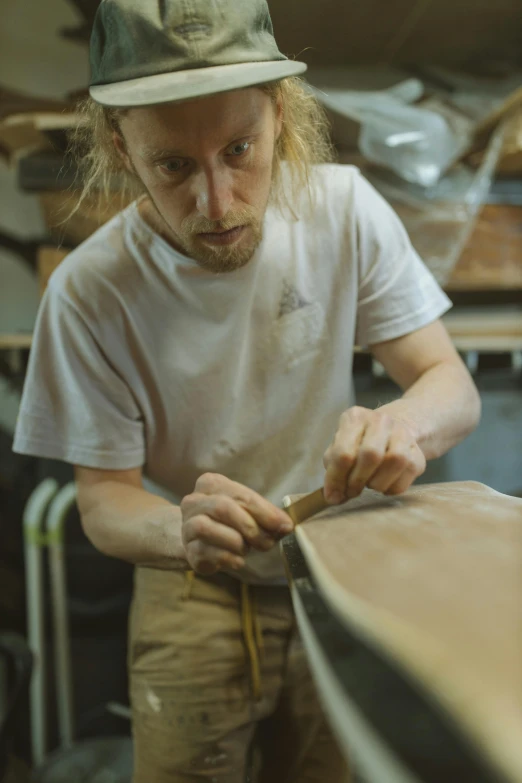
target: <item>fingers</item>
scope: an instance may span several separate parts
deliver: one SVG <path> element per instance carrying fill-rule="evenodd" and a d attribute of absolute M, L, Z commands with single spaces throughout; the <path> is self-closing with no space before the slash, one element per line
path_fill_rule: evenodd
<path fill-rule="evenodd" d="M 423 453 L 416 443 L 410 446 L 404 466 L 401 470 L 396 470 L 391 482 L 389 474 L 383 479 L 382 484 L 383 488 L 379 490 L 385 494 L 390 495 L 395 495 L 403 493 L 409 488 L 416 478 L 423 474 L 426 468 L 426 459 Z"/>
<path fill-rule="evenodd" d="M 366 486 L 385 494 L 397 494 L 408 489 L 413 482 L 425 469 L 425 458 L 421 451 L 416 444 L 409 442 L 402 433 L 398 435 L 391 435 L 388 448 L 380 466 L 376 470 Z M 392 486 L 396 490 L 391 492 Z"/>
<path fill-rule="evenodd" d="M 356 461 L 359 447 L 364 435 L 368 420 L 365 414 L 370 412 L 362 408 L 355 407 L 348 410 L 341 416 L 338 430 L 332 444 L 324 455 L 324 463 L 326 470 L 324 482 L 324 492 L 327 502 L 334 504 L 343 502 L 346 498 L 346 487 L 348 477 Z"/>
<path fill-rule="evenodd" d="M 286 513 L 257 493 L 241 484 L 218 474 L 206 473 L 196 481 L 195 492 L 209 495 L 218 494 L 228 496 L 238 504 L 246 511 L 259 527 L 268 532 L 277 536 L 287 534 L 292 528 L 291 521 Z"/>
<path fill-rule="evenodd" d="M 244 558 L 222 549 L 206 544 L 198 539 L 188 544 L 185 551 L 188 563 L 193 570 L 202 575 L 211 575 L 224 569 L 231 570 L 238 570 L 246 565 Z"/>
<path fill-rule="evenodd" d="M 407 490 L 415 480 L 419 474 L 418 474 L 413 471 L 405 471 L 399 478 L 396 482 L 395 482 L 386 490 L 385 495 L 397 495 L 401 494 Z"/>
<path fill-rule="evenodd" d="M 326 469 L 324 488 L 326 500 L 330 503 L 340 503 L 359 495 L 365 486 L 386 494 L 398 494 L 405 491 L 426 468 L 426 460 L 411 431 L 401 422 L 383 412 L 354 407 L 345 412 L 340 420 L 339 428 L 332 444 L 325 454 L 324 460 Z"/>
<path fill-rule="evenodd" d="M 183 526 L 182 533 L 182 540 L 185 548 L 194 541 L 201 541 L 210 546 L 228 551 L 233 554 L 243 556 L 247 554 L 249 547 L 245 540 L 238 531 L 226 525 L 222 524 L 203 514 L 189 518 Z"/>
<path fill-rule="evenodd" d="M 260 527 L 252 515 L 235 500 L 227 495 L 205 495 L 197 492 L 183 498 L 181 508 L 188 525 L 193 525 L 194 521 L 202 519 L 213 520 L 216 524 L 212 532 L 212 541 L 207 527 L 203 529 L 198 528 L 201 537 L 210 543 L 215 543 L 220 546 L 225 545 L 225 531 L 231 531 L 226 536 L 226 541 L 239 540 L 265 552 L 272 547 L 275 541 L 275 537 Z M 222 536 L 216 535 L 219 530 Z"/>
<path fill-rule="evenodd" d="M 272 548 L 277 541 L 293 529 L 293 523 L 287 514 L 248 488 L 221 475 L 206 473 L 197 480 L 194 492 L 184 497 L 181 503 L 182 521 L 182 540 L 188 562 L 196 572 L 209 575 L 224 568 L 238 569 L 244 566 L 244 558 L 251 546 L 265 552 Z"/>
<path fill-rule="evenodd" d="M 346 480 L 346 499 L 358 496 L 366 485 L 371 486 L 370 480 L 383 464 L 387 457 L 387 451 L 389 447 L 390 433 L 392 426 L 391 419 L 386 416 L 374 416 L 367 422 L 365 431 L 359 447 L 355 462 Z"/>
<path fill-rule="evenodd" d="M 244 557 L 248 550 L 248 546 L 240 534 L 232 528 L 219 523 L 202 514 L 191 518 L 182 527 L 182 539 L 188 562 L 195 571 L 204 575 L 210 575 L 225 568 L 236 570 L 244 566 L 245 562 Z"/>

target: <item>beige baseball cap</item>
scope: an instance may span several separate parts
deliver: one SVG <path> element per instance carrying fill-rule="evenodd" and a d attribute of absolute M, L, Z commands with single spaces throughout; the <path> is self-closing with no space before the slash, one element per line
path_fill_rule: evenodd
<path fill-rule="evenodd" d="M 266 0 L 102 0 L 95 17 L 90 46 L 91 81 L 90 96 L 99 103 L 111 107 L 133 107 L 185 100 L 274 81 L 303 73 L 307 67 L 305 63 L 287 59 L 278 49 Z"/>

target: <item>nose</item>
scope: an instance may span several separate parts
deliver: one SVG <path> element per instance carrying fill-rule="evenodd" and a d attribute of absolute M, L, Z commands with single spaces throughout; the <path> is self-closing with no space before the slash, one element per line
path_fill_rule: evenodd
<path fill-rule="evenodd" d="M 233 203 L 232 185 L 230 178 L 230 173 L 220 167 L 215 167 L 202 170 L 197 175 L 195 184 L 196 190 L 196 206 L 199 213 L 209 220 L 216 221 L 222 220 L 228 212 Z"/>

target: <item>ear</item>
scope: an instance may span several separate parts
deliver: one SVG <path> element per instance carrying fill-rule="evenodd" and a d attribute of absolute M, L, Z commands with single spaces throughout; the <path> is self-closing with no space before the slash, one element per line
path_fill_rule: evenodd
<path fill-rule="evenodd" d="M 121 133 L 115 130 L 112 136 L 112 140 L 117 153 L 121 159 L 125 167 L 129 172 L 133 173 L 133 167 L 127 149 L 125 141 Z"/>

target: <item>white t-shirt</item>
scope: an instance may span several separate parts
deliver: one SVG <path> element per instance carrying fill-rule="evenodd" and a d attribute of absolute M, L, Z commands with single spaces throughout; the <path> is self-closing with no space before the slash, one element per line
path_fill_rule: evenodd
<path fill-rule="evenodd" d="M 220 473 L 248 486 L 278 505 L 286 494 L 312 491 L 324 482 L 323 453 L 334 436 L 341 413 L 354 403 L 352 369 L 354 343 L 363 346 L 402 336 L 436 320 L 451 304 L 411 246 L 406 231 L 390 207 L 353 166 L 323 165 L 314 169 L 315 206 L 312 213 L 292 222 L 270 206 L 265 216 L 263 240 L 249 264 L 233 273 L 212 274 L 172 248 L 142 220 L 135 202 L 105 225 L 66 258 L 52 276 L 40 307 L 14 442 L 15 451 L 100 469 L 127 469 L 141 466 L 160 493 L 177 501 L 192 491 L 197 478 L 206 471 Z M 278 548 L 267 554 L 253 553 L 240 577 L 248 581 L 273 582 L 285 578 Z M 304 203 L 294 205 L 298 213 L 306 214 Z"/>

